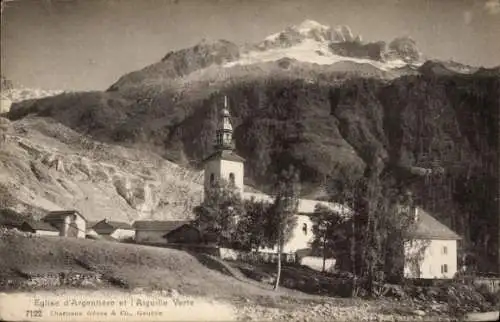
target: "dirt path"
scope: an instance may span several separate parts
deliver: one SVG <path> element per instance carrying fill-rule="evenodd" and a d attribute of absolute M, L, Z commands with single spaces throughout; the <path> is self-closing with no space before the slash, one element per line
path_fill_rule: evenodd
<path fill-rule="evenodd" d="M 162 292 L 136 290 L 131 292 L 111 289 L 89 290 L 62 289 L 53 291 L 13 292 L 0 294 L 0 321 L 24 321 L 28 320 L 45 321 L 63 320 L 68 321 L 197 321 L 388 321 L 453 321 L 445 316 L 428 315 L 424 312 L 397 311 L 392 304 L 378 301 L 365 301 L 357 299 L 342 299 L 322 298 L 322 301 L 314 301 L 298 298 L 267 298 L 262 304 L 251 301 L 236 303 L 232 301 L 215 300 L 205 297 L 185 297 L 181 295 Z"/>

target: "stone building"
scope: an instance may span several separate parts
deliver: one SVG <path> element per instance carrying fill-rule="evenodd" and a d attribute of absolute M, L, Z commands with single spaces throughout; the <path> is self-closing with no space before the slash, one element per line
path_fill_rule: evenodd
<path fill-rule="evenodd" d="M 61 211 L 53 211 L 46 215 L 43 219 L 43 221 L 55 227 L 59 230 L 59 235 L 63 237 L 85 238 L 86 234 L 86 230 L 87 220 L 81 213 L 76 210 L 63 210 Z"/>

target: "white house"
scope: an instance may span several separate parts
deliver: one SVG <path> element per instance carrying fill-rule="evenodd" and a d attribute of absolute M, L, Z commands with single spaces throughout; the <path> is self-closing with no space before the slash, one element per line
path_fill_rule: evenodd
<path fill-rule="evenodd" d="M 453 278 L 457 271 L 457 241 L 462 238 L 446 226 L 437 220 L 421 208 L 414 207 L 414 218 L 416 223 L 415 230 L 411 232 L 411 241 L 405 245 L 405 255 L 406 257 L 404 271 L 406 278 L 421 278 L 425 279 L 444 278 Z M 410 259 L 419 258 L 418 262 Z"/>
<path fill-rule="evenodd" d="M 59 230 L 59 235 L 64 237 L 68 237 L 85 238 L 86 234 L 86 229 L 87 221 L 85 217 L 79 212 L 75 210 L 64 210 L 62 211 L 53 211 L 46 215 L 43 219 L 43 221 L 55 227 Z"/>
<path fill-rule="evenodd" d="M 97 234 L 111 237 L 117 240 L 123 240 L 129 238 L 133 238 L 135 235 L 135 231 L 133 227 L 129 223 L 123 222 L 114 221 L 110 221 L 106 219 L 102 220 L 91 227 Z"/>
<path fill-rule="evenodd" d="M 217 181 L 223 179 L 233 184 L 240 193 L 243 199 L 249 200 L 253 198 L 256 200 L 273 202 L 272 197 L 262 193 L 248 192 L 244 191 L 244 164 L 245 160 L 234 152 L 233 135 L 233 130 L 227 105 L 227 99 L 225 99 L 224 109 L 222 111 L 222 122 L 220 122 L 216 131 L 215 152 L 204 160 L 204 185 L 205 191 L 209 189 L 212 184 Z M 349 216 L 352 211 L 346 207 L 339 204 L 321 201 L 306 199 L 300 199 L 298 207 L 297 222 L 292 238 L 284 247 L 283 253 L 293 253 L 300 249 L 309 248 L 313 235 L 312 229 L 313 223 L 310 217 L 314 214 L 315 206 L 319 203 L 337 212 L 342 215 Z M 275 249 L 262 249 L 263 252 L 275 252 Z"/>

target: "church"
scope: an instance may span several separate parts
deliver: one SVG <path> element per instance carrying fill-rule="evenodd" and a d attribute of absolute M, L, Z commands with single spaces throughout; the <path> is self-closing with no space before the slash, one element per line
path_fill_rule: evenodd
<path fill-rule="evenodd" d="M 416 206 L 412 206 L 416 228 L 410 239 L 410 244 L 425 240 L 428 244 L 425 248 L 423 259 L 418 263 L 416 269 L 411 267 L 411 261 L 405 259 L 405 276 L 409 278 L 452 278 L 457 270 L 457 242 L 462 238 L 421 208 Z M 241 196 L 243 200 L 253 199 L 260 201 L 274 202 L 273 197 L 262 193 L 245 191 L 244 180 L 244 169 L 245 159 L 238 155 L 235 151 L 233 139 L 233 129 L 229 110 L 227 104 L 227 98 L 225 97 L 223 107 L 216 130 L 215 147 L 214 153 L 204 160 L 204 186 L 205 192 L 215 181 L 225 180 L 233 184 Z M 313 238 L 313 223 L 311 219 L 314 214 L 316 205 L 320 204 L 342 215 L 348 220 L 352 215 L 352 210 L 340 204 L 308 199 L 299 199 L 296 225 L 291 238 L 284 246 L 283 253 L 293 254 L 298 251 L 310 249 L 310 243 Z M 405 257 L 411 258 L 412 247 L 405 244 Z M 276 253 L 276 247 L 272 249 L 259 249 L 260 252 Z"/>
<path fill-rule="evenodd" d="M 245 191 L 244 182 L 244 169 L 245 159 L 238 155 L 235 151 L 233 137 L 233 129 L 229 110 L 227 104 L 227 97 L 224 97 L 224 104 L 216 130 L 215 147 L 214 153 L 204 160 L 204 190 L 208 189 L 215 182 L 219 180 L 225 180 L 232 183 L 244 200 L 249 200 L 253 198 L 258 201 L 262 201 L 273 202 L 273 197 L 262 193 L 251 192 Z M 285 245 L 283 249 L 283 253 L 293 253 L 299 250 L 310 248 L 310 243 L 313 237 L 311 216 L 314 216 L 314 211 L 317 204 L 325 206 L 340 214 L 349 215 L 351 211 L 346 207 L 336 203 L 305 199 L 300 199 L 298 207 L 297 222 L 291 238 Z M 261 252 L 275 252 L 275 249 L 262 249 Z"/>

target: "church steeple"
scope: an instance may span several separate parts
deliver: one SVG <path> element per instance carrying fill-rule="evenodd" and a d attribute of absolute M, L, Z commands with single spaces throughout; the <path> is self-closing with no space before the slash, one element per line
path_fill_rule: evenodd
<path fill-rule="evenodd" d="M 227 101 L 227 97 L 224 97 L 224 103 L 223 107 L 218 114 L 218 122 L 214 147 L 215 151 L 210 156 L 204 160 L 204 187 L 206 192 L 219 180 L 224 180 L 235 186 L 240 194 L 243 194 L 244 180 L 244 165 L 245 159 L 240 156 L 234 151 L 235 149 L 233 142 L 233 128 L 231 122 Z"/>
<path fill-rule="evenodd" d="M 216 132 L 215 149 L 218 151 L 224 151 L 222 150 L 230 151 L 234 150 L 233 137 L 233 130 L 230 118 L 229 110 L 227 104 L 227 96 L 224 96 L 224 106 L 219 117 L 219 121 Z"/>

